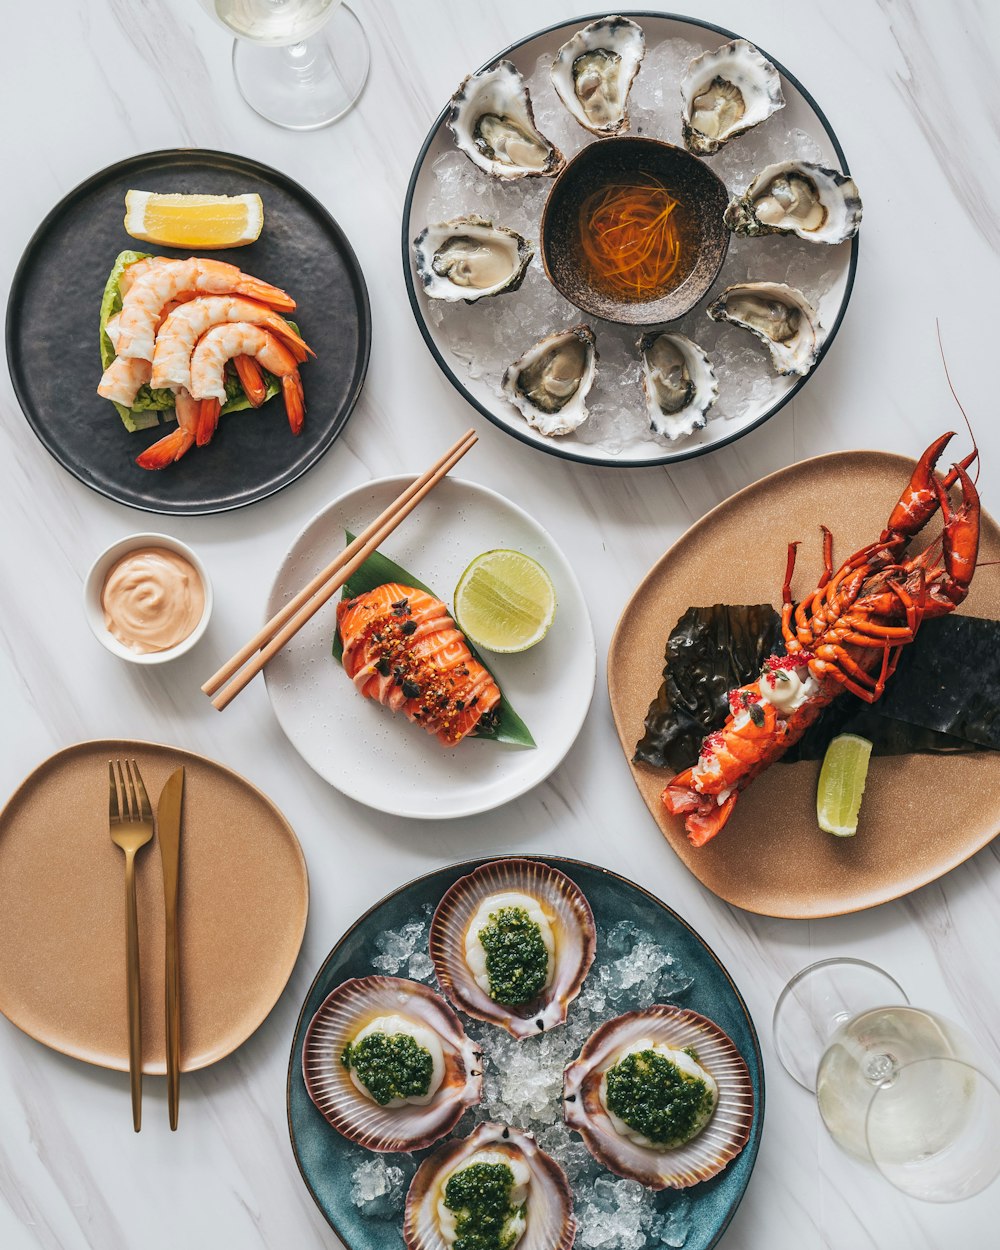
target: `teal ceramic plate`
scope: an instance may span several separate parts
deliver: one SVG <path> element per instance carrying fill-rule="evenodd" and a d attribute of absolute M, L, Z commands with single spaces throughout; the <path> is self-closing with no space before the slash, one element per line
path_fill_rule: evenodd
<path fill-rule="evenodd" d="M 360 1149 L 336 1134 L 309 1099 L 302 1077 L 301 1056 L 306 1027 L 329 992 L 343 980 L 373 972 L 372 960 L 380 953 L 375 940 L 385 932 L 399 929 L 429 906 L 435 907 L 445 891 L 460 877 L 490 859 L 485 857 L 429 873 L 389 894 L 352 925 L 324 961 L 308 993 L 299 1016 L 292 1045 L 287 1084 L 287 1106 L 291 1143 L 301 1174 L 318 1207 L 349 1250 L 402 1250 L 401 1217 L 381 1220 L 364 1215 L 352 1202 L 350 1180 Z M 620 921 L 629 919 L 672 953 L 694 982 L 677 1000 L 715 1021 L 731 1038 L 749 1066 L 756 1102 L 749 1141 L 740 1155 L 718 1177 L 685 1191 L 692 1201 L 685 1250 L 709 1250 L 718 1243 L 745 1192 L 758 1152 L 764 1112 L 763 1065 L 755 1028 L 740 993 L 716 955 L 690 926 L 668 907 L 639 886 L 603 868 L 556 856 L 536 857 L 561 869 L 582 888 L 591 905 L 600 931 L 607 931 Z"/>

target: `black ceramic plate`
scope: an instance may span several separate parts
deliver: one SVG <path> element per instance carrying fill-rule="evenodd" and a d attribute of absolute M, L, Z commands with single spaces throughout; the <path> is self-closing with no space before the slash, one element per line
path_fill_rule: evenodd
<path fill-rule="evenodd" d="M 297 479 L 324 454 L 343 428 L 360 394 L 368 362 L 371 335 L 370 312 L 365 281 L 352 248 L 337 223 L 309 193 L 281 173 L 246 158 L 207 150 L 170 150 L 135 156 L 101 171 L 72 191 L 45 218 L 26 248 L 12 283 L 7 312 L 6 350 L 13 387 L 27 419 L 45 448 L 84 484 L 114 500 L 147 511 L 174 514 L 204 514 L 232 509 L 267 497 Z M 209 447 L 193 449 L 179 463 L 159 472 L 142 470 L 133 461 L 142 450 L 173 428 L 171 424 L 129 434 L 111 404 L 95 393 L 101 374 L 98 341 L 99 306 L 107 277 L 117 254 L 126 248 L 178 256 L 191 254 L 133 241 L 123 230 L 124 196 L 129 188 L 165 192 L 260 193 L 265 207 L 261 239 L 246 247 L 210 253 L 289 291 L 299 304 L 294 316 L 317 356 L 302 367 L 308 415 L 301 435 L 291 436 L 279 396 L 260 409 L 226 415 Z"/>

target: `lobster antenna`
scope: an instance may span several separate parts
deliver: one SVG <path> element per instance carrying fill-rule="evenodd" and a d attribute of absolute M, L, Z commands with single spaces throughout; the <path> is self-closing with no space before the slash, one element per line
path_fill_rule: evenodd
<path fill-rule="evenodd" d="M 939 318 L 935 318 L 936 332 L 939 350 L 948 386 L 966 424 L 976 455 L 976 467 L 974 481 L 978 483 L 980 465 L 978 461 L 978 447 L 970 420 L 958 396 L 950 375 L 944 351 Z"/>

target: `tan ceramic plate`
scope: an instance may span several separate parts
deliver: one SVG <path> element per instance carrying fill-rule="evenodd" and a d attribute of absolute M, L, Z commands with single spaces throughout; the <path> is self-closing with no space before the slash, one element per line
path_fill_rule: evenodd
<path fill-rule="evenodd" d="M 302 942 L 308 909 L 308 878 L 302 851 L 291 828 L 270 801 L 244 778 L 189 751 L 153 744 L 112 740 L 81 743 L 54 754 L 25 780 L 0 815 L 0 1010 L 24 1032 L 58 1051 L 93 1064 L 124 1071 L 128 1069 L 125 988 L 125 907 L 123 855 L 109 839 L 107 761 L 126 756 L 137 760 L 153 805 L 169 775 L 181 764 L 186 769 L 181 836 L 179 924 L 181 950 L 182 1070 L 198 1070 L 228 1055 L 254 1032 L 274 1006 L 292 971 Z M 164 1074 L 164 904 L 159 850 L 156 839 L 137 855 L 144 1072 Z"/>
<path fill-rule="evenodd" d="M 696 877 L 720 898 L 747 910 L 776 917 L 808 918 L 853 912 L 893 899 L 938 878 L 987 844 L 1000 829 L 1000 753 L 945 758 L 921 754 L 872 760 L 858 836 L 841 840 L 820 832 L 815 821 L 815 797 L 819 763 L 773 766 L 743 793 L 725 830 L 701 850 L 689 845 L 680 819 L 669 816 L 658 799 L 668 773 L 644 764 L 631 765 L 636 784 L 668 843 Z M 835 562 L 878 536 L 913 469 L 912 459 L 880 452 L 849 452 L 815 458 L 780 471 L 734 495 L 693 526 L 649 572 L 624 610 L 609 648 L 608 677 L 611 705 L 622 746 L 629 761 L 642 732 L 645 713 L 661 682 L 664 648 L 670 628 L 690 605 L 779 602 L 788 539 L 802 539 L 793 591 L 799 597 L 814 585 L 820 565 L 820 522 L 826 523 L 835 533 Z M 982 616 L 1000 617 L 1000 580 L 985 569 L 975 580 L 963 610 Z M 983 516 L 981 554 L 982 560 L 1000 559 L 1000 531 L 993 519 Z M 933 536 L 940 529 L 933 521 L 926 532 Z"/>

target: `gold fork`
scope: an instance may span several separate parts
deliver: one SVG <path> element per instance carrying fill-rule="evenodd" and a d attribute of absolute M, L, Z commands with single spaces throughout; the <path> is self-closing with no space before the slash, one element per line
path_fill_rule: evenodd
<path fill-rule="evenodd" d="M 114 766 L 109 760 L 109 822 L 111 840 L 125 853 L 125 879 L 127 915 L 126 934 L 127 959 L 126 963 L 129 1042 L 129 1067 L 134 1131 L 139 1132 L 141 1127 L 141 1098 L 142 1064 L 140 984 L 138 930 L 135 885 L 135 857 L 137 852 L 150 841 L 153 835 L 152 809 L 136 762 L 126 760 L 124 774 L 120 759 L 117 763 L 117 786 Z"/>

